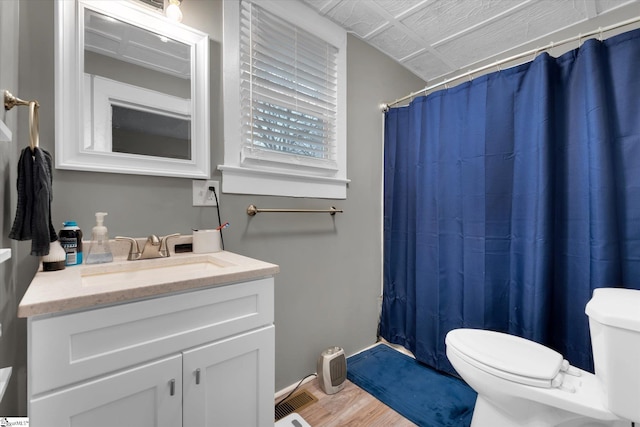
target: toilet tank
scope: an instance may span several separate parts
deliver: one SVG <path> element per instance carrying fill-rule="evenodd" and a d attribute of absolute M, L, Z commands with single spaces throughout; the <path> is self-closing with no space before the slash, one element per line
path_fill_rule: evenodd
<path fill-rule="evenodd" d="M 592 299 L 587 303 L 585 311 L 589 320 L 595 371 L 596 376 L 603 386 L 605 403 L 611 412 L 624 419 L 640 423 L 640 290 L 613 288 L 600 288 L 594 290 Z"/>

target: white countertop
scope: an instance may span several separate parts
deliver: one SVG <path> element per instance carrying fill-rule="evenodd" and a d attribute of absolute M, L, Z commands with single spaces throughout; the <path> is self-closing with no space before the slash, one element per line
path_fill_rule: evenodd
<path fill-rule="evenodd" d="M 111 248 L 114 255 L 113 263 L 87 265 L 67 266 L 64 270 L 45 272 L 40 267 L 18 307 L 18 317 L 24 318 L 33 316 L 73 310 L 85 309 L 107 304 L 119 303 L 137 299 L 158 296 L 163 294 L 177 292 L 250 280 L 273 275 L 279 272 L 279 266 L 225 251 L 209 254 L 173 253 L 174 244 L 191 242 L 191 236 L 183 236 L 170 243 L 171 257 L 132 261 L 126 261 L 129 246 L 127 242 L 111 241 Z M 109 280 L 100 279 L 88 284 L 85 277 L 99 277 L 107 268 L 110 272 L 133 268 L 145 270 L 144 280 L 129 281 Z M 167 274 L 164 267 L 186 263 L 209 262 L 221 267 L 212 269 L 185 268 L 181 269 L 179 276 Z"/>

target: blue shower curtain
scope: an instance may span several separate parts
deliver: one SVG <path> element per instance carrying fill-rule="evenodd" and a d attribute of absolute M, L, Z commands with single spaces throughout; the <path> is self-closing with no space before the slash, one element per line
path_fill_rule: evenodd
<path fill-rule="evenodd" d="M 384 232 L 384 292 L 379 335 L 412 351 L 418 360 L 445 372 L 455 372 L 446 358 L 444 338 L 449 330 L 462 327 L 487 329 L 506 332 L 540 342 L 562 353 L 573 365 L 593 370 L 588 323 L 584 308 L 596 287 L 623 287 L 640 289 L 640 29 L 602 41 L 592 40 L 556 59 L 543 53 L 530 63 L 486 75 L 455 87 L 414 99 L 409 106 L 390 109 L 385 118 Z"/>

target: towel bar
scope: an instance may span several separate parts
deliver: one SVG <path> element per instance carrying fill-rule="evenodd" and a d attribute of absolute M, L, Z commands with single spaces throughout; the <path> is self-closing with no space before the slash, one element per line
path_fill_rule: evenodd
<path fill-rule="evenodd" d="M 247 215 L 254 216 L 258 213 L 328 213 L 333 216 L 337 213 L 343 213 L 343 210 L 332 207 L 329 209 L 320 210 L 316 209 L 260 209 L 253 205 L 249 205 L 247 209 Z"/>
<path fill-rule="evenodd" d="M 33 152 L 34 147 L 39 147 L 39 116 L 38 112 L 39 104 L 37 100 L 27 101 L 21 99 L 13 95 L 8 90 L 4 90 L 4 106 L 7 111 L 16 106 L 29 106 L 30 110 L 29 118 L 30 138 L 30 147 Z"/>

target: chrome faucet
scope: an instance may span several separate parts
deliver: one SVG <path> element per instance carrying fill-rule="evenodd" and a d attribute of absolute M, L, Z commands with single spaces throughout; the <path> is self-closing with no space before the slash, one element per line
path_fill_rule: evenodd
<path fill-rule="evenodd" d="M 154 234 L 148 236 L 143 248 L 141 251 L 137 240 L 133 238 L 124 236 L 116 236 L 115 240 L 125 240 L 131 242 L 130 250 L 127 259 L 130 260 L 137 260 L 169 257 L 170 253 L 167 242 L 169 238 L 180 237 L 180 233 L 175 233 L 160 238 Z"/>

